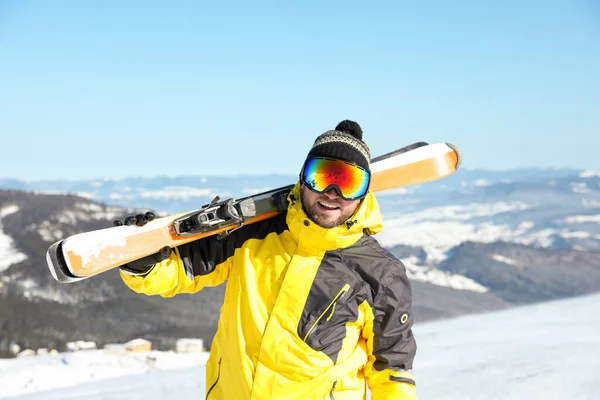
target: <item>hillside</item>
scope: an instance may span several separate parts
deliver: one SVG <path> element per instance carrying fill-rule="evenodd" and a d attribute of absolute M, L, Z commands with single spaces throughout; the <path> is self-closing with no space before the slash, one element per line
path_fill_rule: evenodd
<path fill-rule="evenodd" d="M 394 192 L 385 192 L 378 196 L 384 216 L 385 230 L 376 238 L 403 261 L 413 285 L 416 323 L 465 314 L 482 312 L 600 291 L 600 193 L 598 176 L 592 172 L 543 171 L 522 173 L 523 180 L 508 183 L 515 173 L 479 175 L 462 174 L 470 180 L 459 180 L 454 176 L 436 183 Z M 153 340 L 157 348 L 167 348 L 179 337 L 202 337 L 209 344 L 215 330 L 224 287 L 204 289 L 203 293 L 166 299 L 137 295 L 126 288 L 115 270 L 75 284 L 60 285 L 52 279 L 46 267 L 45 252 L 50 244 L 74 233 L 111 226 L 112 221 L 133 211 L 94 198 L 49 191 L 49 185 L 62 186 L 55 182 L 44 182 L 45 191 L 0 189 L 0 321 L 0 354 L 6 355 L 9 344 L 17 343 L 23 348 L 64 348 L 65 342 L 79 339 L 96 341 L 100 344 L 143 337 Z M 233 191 L 242 192 L 248 188 L 248 177 L 229 182 Z M 146 193 L 130 187 L 128 193 Z M 93 181 L 89 187 L 103 187 Z M 134 195 L 130 201 L 145 199 Z M 280 177 L 273 181 L 272 187 L 279 183 Z"/>

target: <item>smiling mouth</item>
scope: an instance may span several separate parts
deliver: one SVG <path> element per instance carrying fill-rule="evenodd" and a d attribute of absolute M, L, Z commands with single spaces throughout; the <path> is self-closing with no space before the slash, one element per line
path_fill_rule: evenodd
<path fill-rule="evenodd" d="M 327 211 L 331 211 L 339 209 L 340 207 L 336 205 L 332 204 L 325 203 L 320 201 L 317 202 L 321 208 L 327 210 Z"/>

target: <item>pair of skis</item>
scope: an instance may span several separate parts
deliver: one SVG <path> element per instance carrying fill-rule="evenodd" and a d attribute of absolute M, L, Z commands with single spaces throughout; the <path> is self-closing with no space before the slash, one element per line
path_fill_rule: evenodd
<path fill-rule="evenodd" d="M 119 226 L 77 234 L 56 242 L 48 249 L 46 257 L 51 274 L 57 281 L 65 283 L 78 281 L 156 253 L 166 246 L 174 247 L 212 235 L 225 235 L 242 226 L 271 218 L 287 210 L 287 195 L 294 185 L 284 187 L 239 199 L 215 200 L 199 209 L 186 213 L 172 215 L 152 220 L 143 227 L 131 226 Z M 419 142 L 372 159 L 371 164 L 372 177 L 370 190 L 375 192 L 437 180 L 452 174 L 458 169 L 461 162 L 461 153 L 457 147 L 448 143 L 430 144 Z"/>

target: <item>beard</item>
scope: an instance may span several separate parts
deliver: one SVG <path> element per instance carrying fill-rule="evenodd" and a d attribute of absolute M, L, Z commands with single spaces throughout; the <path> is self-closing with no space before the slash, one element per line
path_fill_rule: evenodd
<path fill-rule="evenodd" d="M 311 200 L 308 195 L 309 189 L 305 187 L 301 187 L 301 191 L 302 205 L 305 212 L 312 221 L 320 227 L 328 229 L 336 227 L 343 224 L 352 216 L 356 209 L 356 205 L 358 203 L 348 206 L 343 199 L 340 198 L 332 199 L 325 195 L 311 195 Z M 339 207 L 333 211 L 325 211 L 320 204 L 318 204 L 321 202 Z"/>

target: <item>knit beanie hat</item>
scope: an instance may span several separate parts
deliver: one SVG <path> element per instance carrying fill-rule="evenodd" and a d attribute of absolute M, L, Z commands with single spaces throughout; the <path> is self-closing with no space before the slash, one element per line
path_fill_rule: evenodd
<path fill-rule="evenodd" d="M 355 164 L 369 171 L 370 159 L 370 151 L 366 143 L 362 141 L 363 132 L 359 124 L 353 121 L 348 120 L 344 120 L 337 125 L 335 129 L 326 132 L 318 136 L 308 154 L 307 159 L 313 157 L 326 157 L 344 160 Z"/>

